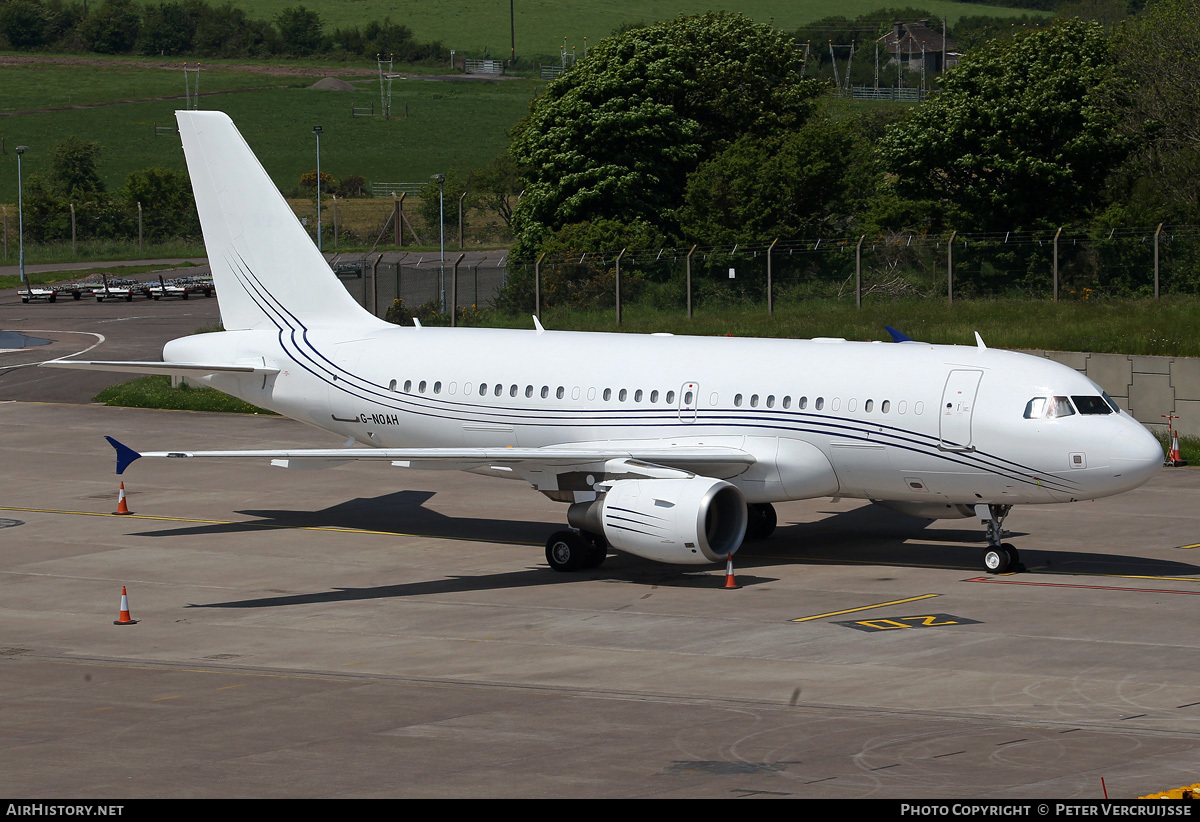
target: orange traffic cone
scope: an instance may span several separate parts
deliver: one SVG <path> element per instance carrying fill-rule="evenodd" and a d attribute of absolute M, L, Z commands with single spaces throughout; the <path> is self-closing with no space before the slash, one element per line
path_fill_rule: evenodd
<path fill-rule="evenodd" d="M 1172 441 L 1167 464 L 1172 467 L 1181 466 L 1186 466 L 1187 462 L 1183 460 L 1179 448 L 1178 431 L 1172 433 Z"/>
<path fill-rule="evenodd" d="M 732 553 L 727 557 L 726 578 L 724 589 L 737 589 L 741 587 L 736 583 L 733 570 L 732 561 Z"/>
<path fill-rule="evenodd" d="M 117 511 L 114 513 L 121 515 L 127 515 L 132 513 L 129 509 L 126 500 L 126 495 L 123 483 L 123 480 L 120 484 L 119 497 Z"/>
<path fill-rule="evenodd" d="M 123 586 L 120 604 L 120 610 L 118 620 L 113 621 L 115 625 L 130 625 L 138 623 L 132 619 L 130 614 L 127 595 L 125 586 Z"/>

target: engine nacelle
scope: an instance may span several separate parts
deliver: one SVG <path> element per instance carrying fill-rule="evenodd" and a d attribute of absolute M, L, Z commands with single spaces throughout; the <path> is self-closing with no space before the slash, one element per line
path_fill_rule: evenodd
<path fill-rule="evenodd" d="M 572 504 L 568 512 L 568 521 L 573 527 L 602 534 L 613 548 L 647 559 L 676 564 L 702 564 L 723 561 L 739 547 L 745 535 L 748 519 L 746 504 L 740 489 L 728 482 L 707 477 L 694 476 L 680 479 L 635 479 L 611 481 L 606 493 L 593 502 Z"/>
<path fill-rule="evenodd" d="M 875 503 L 906 515 L 929 519 L 952 518 L 962 518 L 975 516 L 974 509 L 970 505 L 932 502 L 923 502 L 871 500 Z"/>

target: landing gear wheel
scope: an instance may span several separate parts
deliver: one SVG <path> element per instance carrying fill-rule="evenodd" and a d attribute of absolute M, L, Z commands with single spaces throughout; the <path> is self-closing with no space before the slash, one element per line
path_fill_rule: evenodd
<path fill-rule="evenodd" d="M 581 567 L 587 569 L 597 568 L 605 561 L 608 551 L 608 544 L 603 535 L 586 532 L 581 532 L 587 544 L 587 550 Z"/>
<path fill-rule="evenodd" d="M 773 533 L 777 525 L 777 515 L 773 506 L 769 503 L 747 504 L 747 512 L 748 518 L 746 535 L 748 539 L 766 539 Z"/>
<path fill-rule="evenodd" d="M 584 567 L 588 557 L 595 553 L 589 541 L 582 533 L 575 531 L 559 531 L 551 535 L 546 544 L 546 559 L 552 569 L 556 571 L 565 572 L 574 571 Z"/>
<path fill-rule="evenodd" d="M 1001 546 L 999 547 L 988 547 L 985 551 L 983 557 L 983 565 L 988 574 L 999 574 L 1004 573 L 1009 570 L 1012 560 L 1011 554 Z"/>
<path fill-rule="evenodd" d="M 1013 571 L 1025 571 L 1024 567 L 1021 563 L 1019 553 L 1016 547 L 1009 543 L 1004 543 L 999 547 L 1007 554 L 1009 561 L 1009 569 Z"/>

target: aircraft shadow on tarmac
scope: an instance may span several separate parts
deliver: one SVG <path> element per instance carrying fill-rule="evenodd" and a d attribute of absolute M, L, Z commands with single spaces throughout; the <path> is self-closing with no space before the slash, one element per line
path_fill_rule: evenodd
<path fill-rule="evenodd" d="M 936 521 L 905 515 L 879 505 L 866 505 L 848 511 L 830 512 L 822 520 L 782 524 L 769 540 L 745 543 L 735 557 L 742 568 L 785 561 L 802 563 L 950 568 L 983 572 L 981 562 L 986 540 L 978 519 L 946 520 L 938 528 L 929 527 Z M 1121 544 L 1111 544 L 1111 550 L 1093 552 L 1061 549 L 1033 534 L 1005 529 L 1005 540 L 1018 548 L 1023 566 L 1031 573 L 1046 573 L 1143 576 L 1200 576 L 1200 564 L 1123 553 Z"/>
<path fill-rule="evenodd" d="M 974 519 L 961 520 L 963 527 L 930 528 L 931 520 L 907 516 L 876 505 L 865 505 L 848 511 L 830 512 L 818 521 L 783 523 L 769 540 L 747 541 L 735 556 L 737 584 L 742 588 L 777 580 L 760 572 L 781 564 L 803 564 L 948 568 L 982 573 L 983 532 Z M 253 532 L 265 528 L 318 528 L 363 530 L 409 536 L 540 547 L 548 534 L 563 527 L 562 523 L 446 516 L 425 506 L 435 492 L 404 490 L 375 497 L 347 500 L 318 511 L 278 510 L 244 510 L 237 513 L 259 518 L 242 522 L 203 524 L 141 532 L 140 536 L 224 535 Z M 660 586 L 705 588 L 718 587 L 724 569 L 713 566 L 670 566 L 613 552 L 599 569 L 564 574 L 551 572 L 540 560 L 538 566 L 497 574 L 447 577 L 435 580 L 367 588 L 337 588 L 325 591 L 191 606 L 221 608 L 275 607 L 296 604 L 429 595 L 598 580 Z M 1200 575 L 1200 565 L 1110 552 L 1077 552 L 1030 544 L 1023 532 L 1009 532 L 1021 552 L 1022 563 L 1033 573 L 1157 576 Z"/>

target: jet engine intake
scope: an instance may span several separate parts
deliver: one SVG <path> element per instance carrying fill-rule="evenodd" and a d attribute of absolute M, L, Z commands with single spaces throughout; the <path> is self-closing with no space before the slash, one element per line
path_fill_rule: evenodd
<path fill-rule="evenodd" d="M 568 511 L 568 521 L 573 527 L 603 535 L 611 547 L 646 559 L 677 564 L 702 564 L 723 561 L 739 547 L 745 535 L 748 519 L 746 503 L 740 490 L 728 482 L 708 477 L 695 476 L 685 479 L 636 479 L 612 481 L 603 495 L 591 502 L 573 504 Z"/>

